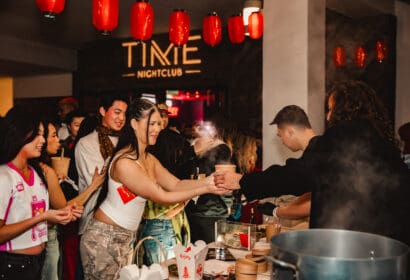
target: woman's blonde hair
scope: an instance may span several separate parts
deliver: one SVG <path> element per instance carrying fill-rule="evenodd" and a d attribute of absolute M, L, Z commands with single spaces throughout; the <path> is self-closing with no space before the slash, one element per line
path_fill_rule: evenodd
<path fill-rule="evenodd" d="M 246 134 L 242 133 L 238 133 L 233 139 L 233 155 L 236 161 L 236 163 L 240 173 L 248 173 L 252 172 L 255 167 L 255 165 L 257 158 L 257 152 L 256 154 L 257 147 L 257 143 L 256 138 Z"/>

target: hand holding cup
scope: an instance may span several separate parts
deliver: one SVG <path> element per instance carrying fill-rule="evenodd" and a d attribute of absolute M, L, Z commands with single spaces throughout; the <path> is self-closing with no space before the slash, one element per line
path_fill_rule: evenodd
<path fill-rule="evenodd" d="M 215 167 L 216 173 L 215 171 L 214 175 L 217 179 L 216 178 L 215 184 L 219 187 L 224 188 L 230 190 L 235 190 L 240 189 L 240 187 L 239 182 L 242 177 L 242 174 L 236 173 L 236 166 L 232 164 L 216 164 Z"/>

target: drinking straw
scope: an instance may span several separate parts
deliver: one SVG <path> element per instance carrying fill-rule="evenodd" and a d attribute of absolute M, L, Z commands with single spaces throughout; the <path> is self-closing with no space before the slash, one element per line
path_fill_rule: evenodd
<path fill-rule="evenodd" d="M 64 157 L 64 146 L 62 149 L 61 156 L 61 161 Z"/>

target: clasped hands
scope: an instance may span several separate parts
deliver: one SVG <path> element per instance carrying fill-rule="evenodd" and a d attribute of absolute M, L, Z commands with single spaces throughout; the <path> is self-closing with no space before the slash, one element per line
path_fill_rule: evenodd
<path fill-rule="evenodd" d="M 240 185 L 239 182 L 242 177 L 242 174 L 226 171 L 218 171 L 213 174 L 214 176 L 214 182 L 216 187 L 226 191 L 227 192 L 234 190 L 240 189 Z M 262 203 L 257 205 L 257 207 L 258 211 L 266 215 L 272 216 L 273 214 L 274 216 L 273 211 L 276 207 L 276 205 L 272 203 L 268 202 L 264 203 Z"/>
<path fill-rule="evenodd" d="M 75 204 L 68 205 L 60 209 L 51 209 L 45 212 L 44 214 L 46 215 L 45 219 L 49 222 L 53 224 L 61 224 L 65 225 L 80 218 L 83 213 L 84 208 L 83 206 L 79 206 L 74 203 Z"/>
<path fill-rule="evenodd" d="M 213 172 L 214 182 L 215 186 L 220 189 L 225 191 L 228 192 L 235 190 L 240 189 L 240 187 L 239 182 L 242 177 L 242 174 L 226 171 L 218 171 L 214 173 Z"/>

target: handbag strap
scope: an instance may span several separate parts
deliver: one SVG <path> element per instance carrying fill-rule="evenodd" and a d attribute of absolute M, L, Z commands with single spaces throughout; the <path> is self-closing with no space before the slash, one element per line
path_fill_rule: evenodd
<path fill-rule="evenodd" d="M 167 210 L 165 214 L 168 219 L 171 219 L 183 211 L 186 205 L 185 202 L 181 202 L 176 205 L 176 206 L 172 208 Z"/>
<path fill-rule="evenodd" d="M 158 245 L 160 249 L 163 260 L 164 261 L 166 261 L 166 258 L 164 250 L 162 245 L 160 241 L 156 238 L 152 236 L 146 236 L 138 241 L 137 245 L 136 245 L 131 259 L 130 260 L 130 266 L 134 261 L 136 256 L 137 259 L 136 260 L 137 267 L 139 265 L 138 262 L 138 258 L 139 250 L 144 241 L 149 240 L 154 240 Z"/>

